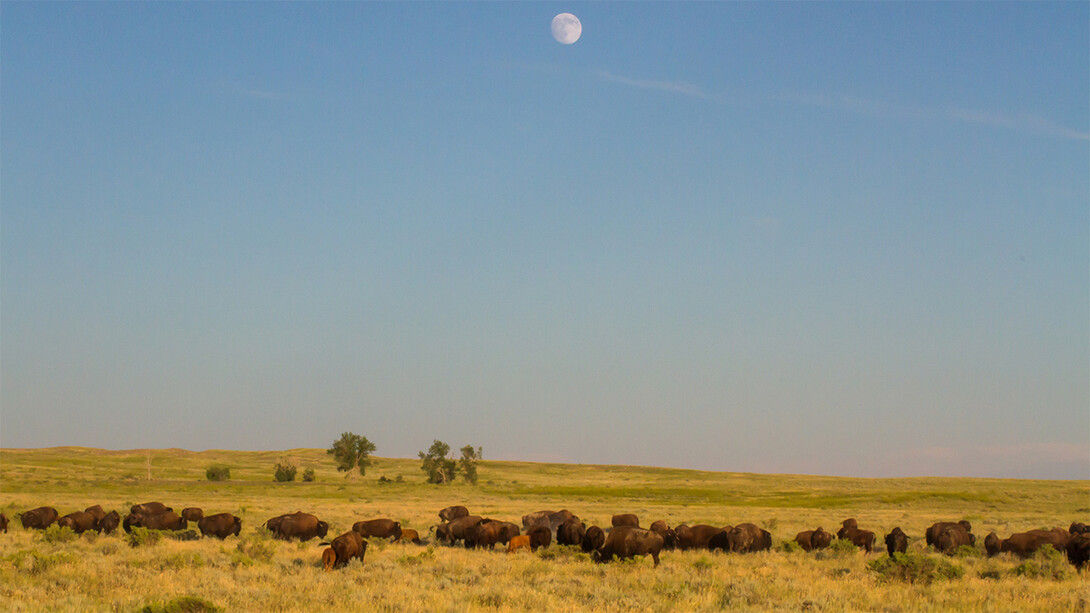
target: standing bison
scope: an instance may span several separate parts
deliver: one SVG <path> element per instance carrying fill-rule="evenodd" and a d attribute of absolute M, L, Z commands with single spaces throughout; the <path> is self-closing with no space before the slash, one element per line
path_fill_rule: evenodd
<path fill-rule="evenodd" d="M 863 549 L 868 553 L 871 553 L 876 537 L 872 531 L 863 530 L 858 528 L 857 522 L 853 517 L 842 521 L 842 528 L 837 532 L 838 539 L 847 540 L 856 546 Z"/>
<path fill-rule="evenodd" d="M 58 519 L 59 513 L 55 508 L 47 506 L 42 506 L 25 512 L 21 515 L 20 520 L 24 529 L 37 529 L 44 530 Z"/>
<path fill-rule="evenodd" d="M 551 532 L 548 527 L 539 525 L 540 526 L 535 526 L 526 531 L 526 535 L 530 537 L 530 542 L 531 550 L 533 551 L 540 547 L 547 548 L 551 543 Z"/>
<path fill-rule="evenodd" d="M 649 529 L 663 537 L 665 550 L 672 550 L 678 548 L 678 538 L 674 529 L 670 527 L 664 520 L 657 520 L 650 525 Z"/>
<path fill-rule="evenodd" d="M 204 516 L 203 509 L 195 507 L 188 507 L 183 509 L 180 516 L 188 522 L 199 522 Z"/>
<path fill-rule="evenodd" d="M 713 550 L 717 549 L 729 551 L 735 553 L 747 553 L 771 549 L 771 534 L 752 523 L 741 523 L 729 529 L 718 532 L 709 539 L 708 548 Z"/>
<path fill-rule="evenodd" d="M 209 537 L 214 537 L 223 540 L 232 534 L 236 536 L 240 535 L 241 525 L 241 519 L 229 513 L 220 513 L 202 517 L 197 523 L 202 536 Z"/>
<path fill-rule="evenodd" d="M 599 526 L 590 526 L 586 531 L 580 544 L 581 550 L 587 554 L 598 549 L 605 543 L 606 537 L 605 533 Z"/>
<path fill-rule="evenodd" d="M 639 523 L 638 516 L 634 514 L 629 513 L 627 514 L 616 514 L 612 516 L 611 523 L 613 527 L 627 526 L 639 528 Z"/>
<path fill-rule="evenodd" d="M 306 541 L 316 537 L 324 538 L 328 532 L 328 524 L 311 514 L 300 512 L 283 515 L 269 519 L 264 524 L 266 528 L 272 532 L 275 538 L 286 540 L 297 539 L 301 541 Z"/>
<path fill-rule="evenodd" d="M 951 528 L 958 532 L 963 531 L 966 537 L 958 535 L 954 538 L 961 540 L 968 539 L 968 544 L 975 544 L 975 537 L 971 533 L 972 526 L 968 520 L 962 520 L 958 522 L 937 522 L 931 525 L 925 533 L 925 540 L 927 545 L 933 547 L 941 552 L 946 552 L 942 549 L 940 549 L 937 543 L 943 530 Z"/>
<path fill-rule="evenodd" d="M 572 518 L 560 525 L 557 530 L 557 545 L 580 545 L 586 530 L 585 523 L 577 518 Z"/>
<path fill-rule="evenodd" d="M 952 556 L 960 546 L 970 546 L 974 543 L 974 538 L 962 525 L 956 524 L 952 524 L 941 528 L 935 537 L 933 542 L 934 548 L 938 551 Z"/>
<path fill-rule="evenodd" d="M 81 534 L 86 531 L 96 529 L 96 523 L 94 515 L 85 511 L 77 511 L 59 518 L 56 522 L 58 526 L 71 528 L 77 534 Z"/>
<path fill-rule="evenodd" d="M 1080 532 L 1073 535 L 1066 545 L 1065 552 L 1069 561 L 1080 571 L 1085 567 L 1090 559 L 1090 532 Z"/>
<path fill-rule="evenodd" d="M 804 551 L 810 551 L 823 549 L 828 547 L 831 543 L 833 539 L 833 535 L 823 530 L 821 526 L 814 530 L 810 530 L 799 532 L 794 539 Z"/>
<path fill-rule="evenodd" d="M 512 538 L 519 535 L 520 530 L 517 525 L 511 522 L 504 522 L 496 520 L 486 519 L 466 529 L 464 542 L 467 549 L 476 547 L 493 549 L 496 543 L 505 544 Z"/>
<path fill-rule="evenodd" d="M 467 529 L 483 521 L 483 517 L 472 515 L 458 518 L 449 522 L 440 525 L 436 527 L 436 536 L 439 541 L 452 546 L 456 541 L 465 539 Z"/>
<path fill-rule="evenodd" d="M 470 515 L 468 509 L 464 506 L 457 505 L 459 506 L 450 506 L 443 509 L 438 513 L 441 520 L 447 522 Z"/>
<path fill-rule="evenodd" d="M 701 549 L 707 549 L 710 541 L 713 536 L 722 532 L 729 532 L 733 526 L 719 527 L 699 524 L 693 526 L 681 525 L 677 526 L 675 530 L 678 540 L 678 548 L 682 550 Z"/>
<path fill-rule="evenodd" d="M 130 509 L 130 514 L 135 515 L 145 514 L 146 515 L 161 513 L 174 510 L 161 502 L 155 502 L 149 502 L 133 505 Z"/>
<path fill-rule="evenodd" d="M 613 529 L 606 539 L 604 544 L 593 554 L 593 558 L 596 562 L 603 563 L 610 561 L 615 556 L 620 559 L 632 558 L 638 555 L 651 555 L 655 566 L 659 566 L 659 554 L 663 547 L 663 540 L 660 535 L 652 531 L 628 526 L 621 526 Z"/>
<path fill-rule="evenodd" d="M 7 516 L 0 511 L 0 530 L 4 533 L 8 533 L 8 528 L 9 520 Z"/>
<path fill-rule="evenodd" d="M 888 553 L 891 557 L 896 553 L 906 553 L 907 550 L 908 538 L 899 526 L 893 529 L 890 533 L 885 536 L 885 541 Z"/>
<path fill-rule="evenodd" d="M 367 544 L 356 530 L 352 530 L 337 537 L 328 543 L 324 543 L 320 545 L 329 545 L 329 549 L 323 552 L 323 560 L 324 570 L 329 571 L 347 565 L 354 557 L 363 562 L 365 552 Z M 333 555 L 327 554 L 332 549 Z"/>
<path fill-rule="evenodd" d="M 361 537 L 389 538 L 396 539 L 400 537 L 401 531 L 400 523 L 386 518 L 360 521 L 353 524 L 352 530 L 360 534 Z"/>
<path fill-rule="evenodd" d="M 569 511 L 565 509 L 560 511 L 539 511 L 522 516 L 523 527 L 525 531 L 536 526 L 546 526 L 551 532 L 556 530 L 560 524 L 576 516 Z"/>

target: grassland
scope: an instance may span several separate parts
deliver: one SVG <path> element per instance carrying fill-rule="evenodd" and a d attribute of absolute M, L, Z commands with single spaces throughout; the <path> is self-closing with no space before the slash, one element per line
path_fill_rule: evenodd
<path fill-rule="evenodd" d="M 478 485 L 426 485 L 417 460 L 377 458 L 364 478 L 344 478 L 323 450 L 299 449 L 277 452 L 153 450 L 113 451 L 79 448 L 0 450 L 0 509 L 8 515 L 46 503 L 65 513 L 97 503 L 122 512 L 135 502 L 159 499 L 177 508 L 200 505 L 207 513 L 229 511 L 243 518 L 243 535 L 223 541 L 163 541 L 132 548 L 124 537 L 85 535 L 71 542 L 51 542 L 14 524 L 9 534 L 0 535 L 0 609 L 11 611 L 136 611 L 147 605 L 192 595 L 228 611 L 705 611 L 732 610 L 899 611 L 1090 611 L 1088 577 L 1044 557 L 1033 564 L 1045 576 L 1026 576 L 1027 565 L 1006 555 L 990 560 L 973 551 L 949 560 L 962 576 L 928 583 L 886 580 L 867 566 L 882 555 L 848 551 L 813 553 L 787 550 L 780 544 L 806 528 L 835 529 L 843 518 L 856 516 L 861 526 L 882 534 L 897 525 L 917 538 L 934 520 L 970 519 L 977 534 L 1012 532 L 1090 519 L 1090 482 L 935 478 L 875 479 L 706 472 L 646 467 L 483 462 Z M 311 511 L 331 524 L 331 536 L 363 518 L 391 517 L 424 533 L 436 520 L 436 510 L 451 504 L 465 504 L 475 513 L 515 521 L 527 511 L 567 507 L 589 523 L 607 526 L 613 512 L 634 512 L 647 522 L 734 524 L 749 520 L 773 532 L 774 551 L 749 555 L 666 551 L 657 570 L 649 559 L 599 566 L 579 552 L 556 547 L 530 555 L 374 542 L 363 561 L 331 574 L 320 571 L 318 544 L 271 541 L 258 527 L 267 517 L 297 510 Z M 315 468 L 316 482 L 273 483 L 272 468 L 279 457 L 292 457 L 300 469 Z M 205 469 L 213 463 L 231 467 L 231 481 L 205 481 Z M 934 559 L 918 537 L 909 548 Z"/>

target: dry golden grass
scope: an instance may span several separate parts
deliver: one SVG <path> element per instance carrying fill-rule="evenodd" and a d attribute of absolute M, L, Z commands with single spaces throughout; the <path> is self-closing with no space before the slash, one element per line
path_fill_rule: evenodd
<path fill-rule="evenodd" d="M 175 507 L 201 506 L 208 512 L 230 511 L 244 518 L 241 538 L 192 541 L 166 540 L 134 548 L 123 537 L 86 535 L 68 543 L 48 543 L 40 533 L 23 531 L 16 523 L 0 540 L 0 609 L 14 611 L 132 611 L 185 596 L 196 596 L 227 611 L 706 611 L 731 610 L 898 611 L 1086 611 L 1090 605 L 1090 585 L 1068 567 L 1055 578 L 1028 578 L 1015 574 L 1021 561 L 1005 556 L 990 560 L 978 555 L 951 559 L 964 576 L 927 585 L 881 580 L 867 565 L 884 553 L 780 551 L 781 542 L 818 525 L 834 531 L 842 518 L 856 516 L 861 526 L 883 534 L 896 525 L 917 538 L 935 520 L 969 518 L 977 535 L 1056 525 L 1090 517 L 1090 486 L 1087 482 L 962 479 L 879 480 L 703 472 L 656 468 L 485 462 L 479 485 L 428 486 L 416 460 L 377 459 L 365 478 L 346 479 L 335 471 L 323 450 L 260 452 L 153 450 L 151 482 L 146 480 L 147 453 L 66 448 L 38 450 L 0 450 L 0 508 L 7 514 L 48 503 L 64 513 L 96 503 L 122 511 L 135 502 L 161 500 Z M 372 542 L 364 561 L 331 573 L 321 571 L 318 541 L 300 544 L 273 541 L 258 526 L 271 515 L 298 510 L 313 512 L 331 523 L 331 536 L 347 530 L 357 519 L 387 516 L 426 533 L 440 507 L 463 502 L 476 513 L 514 521 L 527 511 L 566 507 L 591 523 L 607 526 L 613 512 L 635 512 L 647 523 L 653 520 L 721 525 L 751 521 L 772 531 L 776 550 L 748 556 L 701 552 L 664 552 L 661 567 L 653 569 L 650 558 L 598 566 L 573 549 L 554 547 L 532 555 Z M 316 483 L 273 483 L 271 466 L 283 455 L 295 457 L 300 469 L 316 468 Z M 213 462 L 229 465 L 233 480 L 221 484 L 204 481 L 204 469 Z M 381 475 L 404 483 L 377 483 Z M 909 549 L 923 552 L 919 537 Z"/>

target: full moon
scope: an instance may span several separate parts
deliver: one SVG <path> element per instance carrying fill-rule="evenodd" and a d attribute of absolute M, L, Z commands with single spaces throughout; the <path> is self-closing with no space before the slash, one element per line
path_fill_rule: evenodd
<path fill-rule="evenodd" d="M 569 13 L 562 13 L 557 15 L 552 19 L 551 26 L 552 36 L 559 42 L 563 44 L 570 44 L 574 43 L 580 38 L 582 29 L 581 23 L 577 17 Z"/>

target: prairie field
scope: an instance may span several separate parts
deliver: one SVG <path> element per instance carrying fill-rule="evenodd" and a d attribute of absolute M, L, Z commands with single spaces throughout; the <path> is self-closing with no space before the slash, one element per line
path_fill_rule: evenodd
<path fill-rule="evenodd" d="M 281 452 L 153 450 L 110 451 L 84 448 L 0 449 L 0 508 L 12 521 L 8 534 L 0 534 L 0 611 L 44 611 L 480 611 L 1090 611 L 1090 577 L 1048 551 L 1026 561 L 1006 555 L 984 557 L 981 537 L 1090 520 L 1090 482 L 952 478 L 868 479 L 817 476 L 744 474 L 632 466 L 606 466 L 484 461 L 478 484 L 427 485 L 417 459 L 375 458 L 365 476 L 344 477 L 322 449 L 295 449 Z M 608 527 L 613 513 L 637 513 L 643 526 L 662 518 L 671 525 L 755 523 L 773 533 L 773 550 L 754 554 L 664 551 L 657 569 L 649 557 L 600 565 L 576 549 L 554 545 L 531 554 L 371 541 L 364 560 L 331 573 L 322 571 L 318 540 L 301 543 L 272 540 L 260 526 L 269 517 L 299 510 L 310 512 L 330 523 L 329 539 L 361 519 L 390 517 L 426 536 L 439 508 L 463 503 L 475 514 L 521 523 L 522 514 L 543 509 L 569 509 L 589 524 Z M 13 515 L 46 504 L 65 514 L 97 503 L 125 514 L 132 504 L 156 499 L 176 508 L 196 506 L 209 513 L 230 512 L 242 518 L 242 535 L 225 539 L 182 540 L 168 533 L 157 539 L 133 539 L 121 532 L 110 535 L 25 531 Z M 887 557 L 881 542 L 871 554 L 842 546 L 808 554 L 786 544 L 797 532 L 821 526 L 834 532 L 848 516 L 881 537 L 898 525 L 912 538 L 908 551 L 940 570 L 899 576 L 882 572 L 875 563 Z M 944 557 L 924 547 L 923 532 L 932 522 L 971 520 L 978 549 Z M 316 472 L 315 482 L 274 483 L 273 466 L 282 456 Z M 230 481 L 206 481 L 205 470 L 214 463 L 230 467 Z"/>

